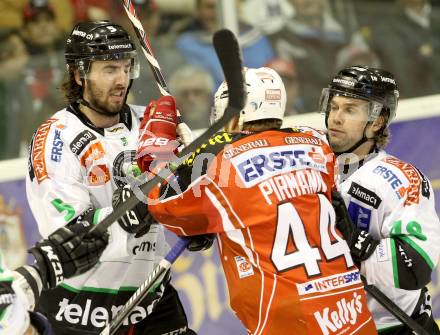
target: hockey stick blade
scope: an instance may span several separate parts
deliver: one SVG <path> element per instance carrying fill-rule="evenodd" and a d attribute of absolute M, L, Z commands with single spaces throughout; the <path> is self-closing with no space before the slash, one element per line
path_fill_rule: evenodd
<path fill-rule="evenodd" d="M 241 58 L 235 56 L 240 52 L 238 43 L 234 34 L 229 30 L 223 29 L 216 32 L 213 38 L 213 43 L 224 73 L 225 79 L 228 85 L 228 94 L 229 102 L 227 104 L 238 109 L 242 109 L 245 104 L 246 96 L 244 90 L 242 69 Z M 237 84 L 241 82 L 243 84 L 239 85 Z"/>
<path fill-rule="evenodd" d="M 152 270 L 147 278 L 139 287 L 126 303 L 119 311 L 116 317 L 106 327 L 100 334 L 103 335 L 114 334 L 123 322 L 123 321 L 134 308 L 145 298 L 149 291 L 160 277 L 169 269 L 174 262 L 181 254 L 189 243 L 190 239 L 180 238 L 173 247 L 161 261 Z"/>
<path fill-rule="evenodd" d="M 242 69 L 241 51 L 238 42 L 233 33 L 227 30 L 220 30 L 214 34 L 214 43 L 224 74 L 228 87 L 228 92 L 235 92 L 232 96 L 230 95 L 225 112 L 222 117 L 189 145 L 182 150 L 178 157 L 172 160 L 170 165 L 178 166 L 183 163 L 187 156 L 198 148 L 229 122 L 233 117 L 238 115 L 244 106 L 246 98 L 244 88 L 244 79 Z M 100 230 L 102 234 L 114 222 L 120 218 L 125 212 L 135 207 L 141 201 L 134 195 L 133 195 L 113 210 L 107 217 L 94 227 L 90 231 Z M 167 178 L 172 174 L 171 170 L 164 168 L 152 179 L 140 186 L 140 189 L 144 195 L 148 195 L 152 188 L 163 180 Z"/>

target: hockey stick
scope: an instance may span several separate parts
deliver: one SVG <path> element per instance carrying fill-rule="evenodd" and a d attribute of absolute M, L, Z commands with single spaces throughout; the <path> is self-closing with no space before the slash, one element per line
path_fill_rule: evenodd
<path fill-rule="evenodd" d="M 140 43 L 145 56 L 149 64 L 154 76 L 160 92 L 163 95 L 170 95 L 169 90 L 166 83 L 160 67 L 157 60 L 154 55 L 152 49 L 151 45 L 147 37 L 144 29 L 137 15 L 134 7 L 131 0 L 121 0 L 125 10 L 131 22 L 137 37 Z"/>
<path fill-rule="evenodd" d="M 131 22 L 136 35 L 153 74 L 160 92 L 164 96 L 170 95 L 170 92 L 156 57 L 155 57 L 150 43 L 133 5 L 131 0 L 121 0 L 126 13 Z M 191 131 L 187 125 L 183 121 L 179 111 L 177 111 L 178 124 L 177 128 L 177 132 L 181 137 L 186 147 L 191 142 L 192 136 Z"/>
<path fill-rule="evenodd" d="M 222 67 L 229 90 L 229 100 L 224 115 L 204 133 L 188 146 L 184 148 L 177 159 L 172 160 L 171 164 L 176 165 L 180 165 L 186 157 L 186 155 L 192 152 L 228 123 L 232 118 L 238 114 L 245 104 L 244 80 L 242 70 L 242 65 L 240 49 L 237 41 L 233 33 L 228 30 L 221 30 L 215 33 L 213 41 L 215 49 Z M 160 263 L 155 267 L 146 280 L 136 291 L 123 307 L 116 318 L 103 330 L 101 334 L 114 334 L 123 321 L 127 316 L 138 304 L 146 295 L 162 274 L 166 272 L 186 247 L 189 242 L 187 239 L 180 239 Z M 96 226 L 92 230 L 98 229 L 103 231 L 128 210 L 132 209 L 139 201 L 135 196 L 131 196 L 127 201 L 118 206 L 113 212 Z M 163 169 L 152 179 L 140 187 L 141 191 L 147 195 L 155 185 L 173 173 L 168 169 Z"/>
<path fill-rule="evenodd" d="M 178 166 L 184 161 L 187 155 L 199 147 L 230 121 L 233 117 L 237 115 L 244 106 L 246 97 L 244 89 L 244 80 L 242 70 L 241 52 L 236 38 L 231 31 L 225 29 L 215 32 L 213 39 L 213 43 L 224 73 L 225 79 L 228 86 L 229 95 L 228 104 L 222 117 L 193 142 L 182 150 L 179 156 L 171 161 L 170 165 Z M 130 210 L 141 201 L 134 195 L 123 202 L 110 214 L 97 225 L 93 227 L 91 231 L 99 230 L 103 232 L 114 222 L 122 216 L 126 211 Z M 163 180 L 167 178 L 172 174 L 171 170 L 164 168 L 153 178 L 139 187 L 144 195 L 148 195 L 152 188 Z"/>
<path fill-rule="evenodd" d="M 391 300 L 381 291 L 374 285 L 368 284 L 365 277 L 361 276 L 364 284 L 365 290 L 367 292 L 386 309 L 394 316 L 404 324 L 408 326 L 412 330 L 414 334 L 421 335 L 429 335 L 428 331 L 415 321 L 396 304 Z"/>
<path fill-rule="evenodd" d="M 168 271 L 174 262 L 186 248 L 190 241 L 190 239 L 180 238 L 174 246 L 160 262 L 156 265 L 147 278 L 139 287 L 118 313 L 115 319 L 110 322 L 100 334 L 105 335 L 114 334 L 123 322 L 123 321 L 129 314 L 147 295 L 149 291 L 160 277 Z"/>
<path fill-rule="evenodd" d="M 416 322 L 396 304 L 374 285 L 367 283 L 366 277 L 361 276 L 366 291 L 380 304 L 400 321 L 411 329 L 415 334 L 422 335 L 429 335 L 427 331 L 422 326 Z M 343 199 L 340 193 L 334 191 L 332 194 L 332 204 L 337 214 L 342 220 L 337 222 L 342 222 L 343 226 L 338 226 L 339 231 L 341 232 L 345 240 L 350 241 L 354 225 L 348 212 Z"/>

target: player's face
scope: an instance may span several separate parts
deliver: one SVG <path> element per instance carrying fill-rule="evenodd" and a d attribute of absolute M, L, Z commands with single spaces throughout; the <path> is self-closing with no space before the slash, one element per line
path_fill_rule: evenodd
<path fill-rule="evenodd" d="M 124 103 L 130 80 L 129 75 L 131 64 L 131 59 L 125 59 L 123 60 L 101 61 L 95 61 L 91 64 L 91 68 L 86 81 L 86 85 L 84 93 L 84 98 L 91 103 L 91 105 L 96 107 L 110 115 L 115 115 L 120 111 Z"/>
<path fill-rule="evenodd" d="M 328 136 L 331 148 L 336 152 L 342 152 L 348 150 L 362 138 L 364 130 L 368 120 L 368 109 L 369 103 L 365 100 L 350 98 L 342 96 L 334 96 L 330 103 L 330 109 L 328 119 Z"/>

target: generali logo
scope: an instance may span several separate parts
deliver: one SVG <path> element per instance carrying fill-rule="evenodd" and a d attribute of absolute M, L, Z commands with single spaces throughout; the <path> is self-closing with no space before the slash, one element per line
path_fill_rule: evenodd
<path fill-rule="evenodd" d="M 410 164 L 393 157 L 385 157 L 384 161 L 395 166 L 395 167 L 399 168 L 409 181 L 409 185 L 407 189 L 404 189 L 401 195 L 403 197 L 405 190 L 407 193 L 407 197 L 404 204 L 406 206 L 415 204 L 419 204 L 421 187 L 422 180 L 417 170 Z"/>
<path fill-rule="evenodd" d="M 48 178 L 46 163 L 45 158 L 45 146 L 48 133 L 52 124 L 58 120 L 54 118 L 50 118 L 40 126 L 37 130 L 33 141 L 32 154 L 32 164 L 38 183 L 40 183 Z"/>

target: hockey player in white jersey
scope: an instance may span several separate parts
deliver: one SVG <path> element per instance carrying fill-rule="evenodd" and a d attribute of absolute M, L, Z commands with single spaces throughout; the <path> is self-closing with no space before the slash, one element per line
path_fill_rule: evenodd
<path fill-rule="evenodd" d="M 52 328 L 46 318 L 39 313 L 32 312 L 38 301 L 42 289 L 52 289 L 66 278 L 70 278 L 81 274 L 95 266 L 108 242 L 108 234 L 99 232 L 89 233 L 90 228 L 92 227 L 91 216 L 86 214 L 79 217 L 76 224 L 59 228 L 46 239 L 42 239 L 30 250 L 36 259 L 35 263 L 31 265 L 24 265 L 12 271 L 5 267 L 3 256 L 0 251 L 0 335 L 42 334 L 47 335 L 53 334 Z"/>
<path fill-rule="evenodd" d="M 438 327 L 433 318 L 431 308 L 431 298 L 425 286 L 431 281 L 431 273 L 438 262 L 440 251 L 440 222 L 435 210 L 434 193 L 429 180 L 414 166 L 388 154 L 383 150 L 389 139 L 389 123 L 395 117 L 399 94 L 395 80 L 391 73 L 383 70 L 359 66 L 353 66 L 342 70 L 332 79 L 328 87 L 323 89 L 320 101 L 320 111 L 324 114 L 330 146 L 338 156 L 339 170 L 339 179 L 338 186 L 354 226 L 354 230 L 348 238 L 353 258 L 357 261 L 368 283 L 375 285 L 431 334 L 440 334 Z M 368 296 L 368 304 L 380 334 L 412 334 L 411 330 L 396 319 L 374 299 Z"/>
<path fill-rule="evenodd" d="M 29 170 L 26 182 L 28 200 L 41 234 L 45 237 L 58 228 L 68 224 L 74 225 L 78 216 L 88 210 L 92 211 L 94 222 L 100 222 L 112 209 L 112 201 L 120 203 L 122 190 L 128 178 L 135 178 L 140 172 L 135 159 L 140 120 L 144 116 L 145 106 L 126 105 L 127 95 L 133 79 L 138 76 L 139 70 L 135 46 L 127 32 L 120 26 L 107 21 L 77 23 L 67 41 L 65 52 L 68 76 L 62 87 L 70 105 L 57 112 L 36 130 L 30 147 Z M 57 334 L 95 334 L 100 332 L 108 321 L 113 318 L 168 250 L 162 226 L 152 224 L 151 229 L 138 233 L 137 229 L 147 218 L 144 204 L 141 203 L 109 228 L 110 241 L 97 266 L 80 276 L 67 280 L 49 293 L 43 292 L 38 309 L 47 316 Z M 184 334 L 195 334 L 188 328 L 186 316 L 176 291 L 165 279 L 159 288 L 140 303 L 127 318 L 120 329 L 121 333 L 158 335 L 175 333 Z M 153 301 L 156 306 L 151 314 Z"/>

